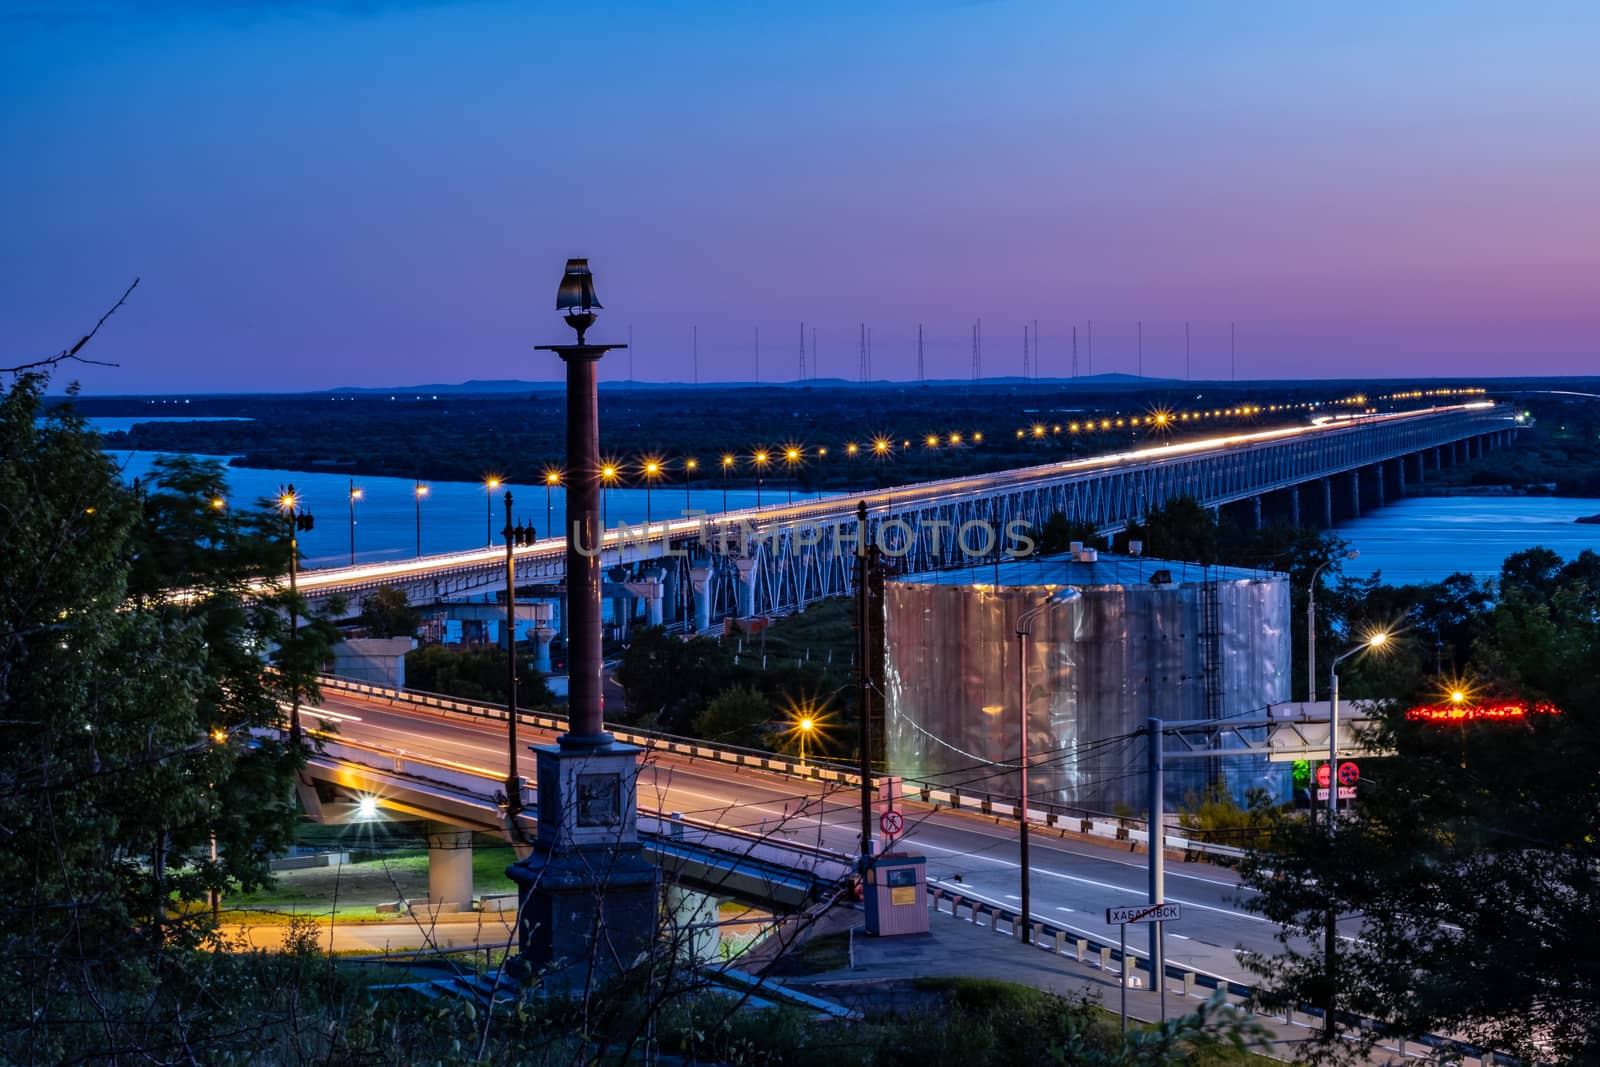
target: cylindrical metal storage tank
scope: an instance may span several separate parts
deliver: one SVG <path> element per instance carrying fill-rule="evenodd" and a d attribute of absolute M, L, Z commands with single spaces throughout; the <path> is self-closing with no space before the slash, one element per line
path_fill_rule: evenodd
<path fill-rule="evenodd" d="M 886 732 L 892 774 L 1007 799 L 1018 795 L 1022 687 L 1026 687 L 1031 801 L 1096 812 L 1140 812 L 1145 806 L 1146 741 L 1138 732 L 1152 715 L 1173 722 L 1257 715 L 1289 697 L 1289 592 L 1285 575 L 1103 556 L 1094 562 L 1055 558 L 970 571 L 917 574 L 890 581 L 886 589 Z M 1217 780 L 1238 796 L 1251 784 L 1267 786 L 1277 797 L 1287 788 L 1286 774 L 1260 759 L 1170 760 L 1167 765 L 1169 805 Z M 1025 644 L 1017 638 L 1018 621 L 1036 607 Z M 1052 594 L 1071 589 L 1077 597 L 1051 604 Z"/>

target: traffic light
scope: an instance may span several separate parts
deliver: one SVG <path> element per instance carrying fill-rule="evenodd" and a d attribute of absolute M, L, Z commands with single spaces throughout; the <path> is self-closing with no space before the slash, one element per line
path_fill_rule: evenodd
<path fill-rule="evenodd" d="M 304 512 L 294 514 L 294 525 L 297 532 L 311 531 L 314 527 L 314 518 L 312 514 Z"/>

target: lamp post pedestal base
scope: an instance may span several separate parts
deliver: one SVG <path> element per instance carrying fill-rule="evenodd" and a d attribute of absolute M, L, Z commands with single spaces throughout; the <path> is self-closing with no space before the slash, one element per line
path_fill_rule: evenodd
<path fill-rule="evenodd" d="M 644 859 L 636 828 L 639 747 L 614 742 L 606 735 L 581 740 L 564 734 L 557 745 L 532 747 L 537 759 L 538 835 L 530 855 L 507 868 L 507 875 L 518 885 L 521 962 L 525 977 L 547 969 L 561 981 L 581 987 L 590 975 L 613 975 L 632 966 L 653 945 L 657 926 L 659 869 Z"/>

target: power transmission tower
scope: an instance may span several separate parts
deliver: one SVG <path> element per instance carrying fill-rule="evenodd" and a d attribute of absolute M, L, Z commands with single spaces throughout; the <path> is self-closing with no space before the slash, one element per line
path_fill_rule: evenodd
<path fill-rule="evenodd" d="M 868 363 L 866 333 L 866 328 L 863 322 L 860 327 L 858 371 L 860 383 L 865 385 L 868 379 Z"/>
<path fill-rule="evenodd" d="M 1071 364 L 1071 377 L 1076 380 L 1079 376 L 1078 341 L 1077 328 L 1074 323 L 1072 330 L 1072 344 L 1071 351 L 1072 355 Z"/>
<path fill-rule="evenodd" d="M 1092 363 L 1092 320 L 1087 320 L 1086 329 L 1086 372 L 1088 376 L 1093 376 Z"/>
<path fill-rule="evenodd" d="M 1235 326 L 1234 322 L 1230 321 L 1230 370 L 1231 380 L 1237 381 L 1236 364 L 1236 343 Z"/>
<path fill-rule="evenodd" d="M 754 362 L 755 380 L 758 385 L 761 381 L 760 366 L 760 352 L 759 327 L 757 326 L 754 331 Z"/>
<path fill-rule="evenodd" d="M 1190 324 L 1187 320 L 1185 323 L 1185 381 L 1191 380 L 1191 355 L 1190 332 Z"/>
<path fill-rule="evenodd" d="M 692 327 L 693 371 L 694 384 L 698 385 L 698 328 L 696 324 Z"/>
<path fill-rule="evenodd" d="M 978 377 L 978 370 L 979 364 L 977 326 L 975 322 L 972 328 L 972 332 L 971 353 L 969 371 L 970 378 L 975 382 Z"/>
<path fill-rule="evenodd" d="M 919 323 L 918 327 L 917 344 L 917 380 L 919 385 L 925 384 L 924 346 L 923 341 L 923 326 Z"/>
<path fill-rule="evenodd" d="M 1024 323 L 1022 354 L 1022 377 L 1026 382 L 1030 377 L 1029 327 Z"/>
<path fill-rule="evenodd" d="M 800 324 L 800 343 L 797 382 L 804 383 L 807 379 L 807 358 L 805 325 L 802 320 Z"/>
<path fill-rule="evenodd" d="M 1137 370 L 1138 376 L 1142 378 L 1142 319 L 1137 323 Z"/>
<path fill-rule="evenodd" d="M 1033 361 L 1033 374 L 1035 379 L 1040 377 L 1042 368 L 1041 363 L 1042 359 L 1039 341 L 1039 332 L 1037 320 L 1033 320 L 1032 327 Z"/>
<path fill-rule="evenodd" d="M 816 329 L 814 326 L 811 331 L 811 359 L 812 377 L 815 381 L 819 376 L 819 369 L 817 363 L 816 340 Z"/>

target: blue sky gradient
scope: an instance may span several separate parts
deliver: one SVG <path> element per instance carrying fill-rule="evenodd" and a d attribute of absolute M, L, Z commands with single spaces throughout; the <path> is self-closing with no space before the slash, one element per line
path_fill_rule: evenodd
<path fill-rule="evenodd" d="M 973 320 L 983 317 L 986 373 L 1020 372 L 1023 323 L 1039 320 L 1044 373 L 1067 373 L 1071 325 L 1094 321 L 1094 371 L 1135 371 L 1135 322 L 1144 321 L 1144 372 L 1183 376 L 1183 321 L 1192 320 L 1194 376 L 1228 376 L 1228 322 L 1237 321 L 1240 377 L 1596 372 L 1600 364 L 1600 85 L 1593 63 L 1600 8 L 1590 3 L 1301 4 L 992 2 L 624 3 L 0 3 L 0 331 L 11 363 L 69 344 L 135 274 L 143 285 L 95 350 L 123 367 L 78 372 L 89 392 L 269 390 L 556 375 L 556 363 L 530 346 L 565 339 L 551 306 L 563 259 L 587 254 L 608 310 L 595 334 L 620 341 L 633 326 L 638 379 L 688 380 L 691 325 L 699 325 L 701 379 L 751 379 L 758 327 L 763 381 L 795 377 L 801 320 L 815 327 L 822 374 L 856 376 L 858 323 L 873 327 L 875 376 L 913 378 L 916 324 L 925 324 L 929 376 L 967 376 Z"/>

